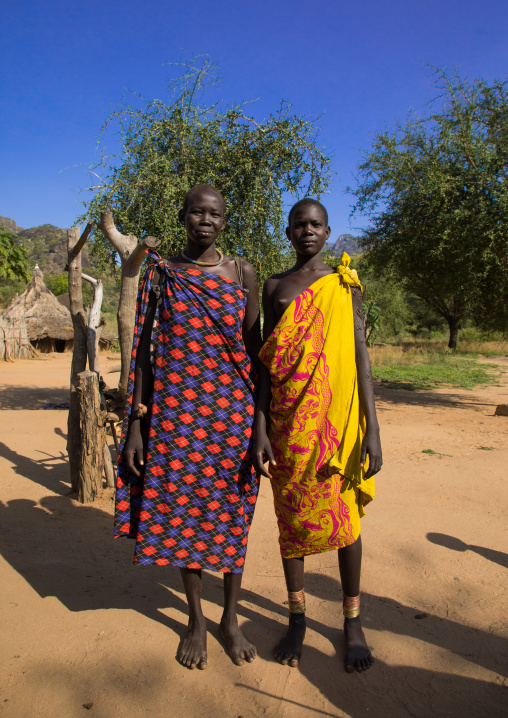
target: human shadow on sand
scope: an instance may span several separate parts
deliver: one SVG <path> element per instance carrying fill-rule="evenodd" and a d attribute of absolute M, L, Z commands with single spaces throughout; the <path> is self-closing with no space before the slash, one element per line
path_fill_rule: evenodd
<path fill-rule="evenodd" d="M 508 569 L 508 554 L 492 549 L 480 546 L 467 544 L 461 540 L 455 537 L 440 533 L 429 532 L 426 536 L 429 541 L 437 545 L 459 552 L 471 551 L 478 554 L 486 559 L 503 567 Z"/>

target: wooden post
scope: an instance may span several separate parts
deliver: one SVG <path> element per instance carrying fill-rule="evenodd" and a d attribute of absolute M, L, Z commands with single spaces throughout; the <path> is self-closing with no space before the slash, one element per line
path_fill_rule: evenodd
<path fill-rule="evenodd" d="M 104 446 L 106 438 L 104 424 L 105 413 L 101 410 L 98 378 L 96 373 L 88 371 L 78 373 L 77 392 L 79 399 L 81 446 L 79 458 L 78 499 L 81 503 L 91 502 L 102 495 L 102 476 L 104 469 Z"/>
<path fill-rule="evenodd" d="M 104 443 L 104 471 L 106 479 L 106 486 L 109 488 L 115 488 L 115 473 L 112 460 L 110 449 L 106 440 Z"/>
<path fill-rule="evenodd" d="M 69 461 L 71 488 L 74 492 L 78 491 L 78 486 L 80 471 L 81 438 L 80 421 L 80 404 L 78 394 L 78 374 L 86 369 L 87 355 L 86 330 L 86 322 L 82 299 L 81 276 L 81 251 L 93 226 L 89 222 L 81 235 L 77 226 L 67 230 L 68 274 L 70 309 L 74 331 L 74 339 L 72 363 L 71 367 L 67 446 Z"/>
<path fill-rule="evenodd" d="M 103 289 L 101 279 L 95 279 L 83 273 L 81 273 L 82 278 L 90 283 L 93 287 L 94 292 L 92 305 L 90 310 L 87 329 L 86 330 L 86 338 L 89 369 L 99 374 L 100 370 L 99 359 L 99 341 L 103 327 L 100 323 L 100 318 L 103 295 Z"/>

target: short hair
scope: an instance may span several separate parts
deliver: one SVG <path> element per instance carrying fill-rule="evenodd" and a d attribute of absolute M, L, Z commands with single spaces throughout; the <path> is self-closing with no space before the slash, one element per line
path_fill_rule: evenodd
<path fill-rule="evenodd" d="M 204 190 L 205 191 L 210 191 L 220 196 L 222 200 L 224 212 L 226 208 L 226 202 L 224 197 L 220 191 L 214 187 L 210 185 L 206 184 L 202 184 L 193 187 L 189 190 L 187 192 L 184 197 L 182 210 L 184 214 L 186 213 L 188 208 L 191 197 L 196 192 Z"/>
<path fill-rule="evenodd" d="M 291 226 L 291 222 L 294 212 L 302 206 L 307 205 L 314 205 L 320 208 L 323 212 L 325 217 L 326 223 L 328 226 L 328 214 L 326 209 L 323 204 L 316 200 L 312 198 L 304 198 L 293 205 L 293 206 L 290 210 L 288 217 L 288 225 Z"/>

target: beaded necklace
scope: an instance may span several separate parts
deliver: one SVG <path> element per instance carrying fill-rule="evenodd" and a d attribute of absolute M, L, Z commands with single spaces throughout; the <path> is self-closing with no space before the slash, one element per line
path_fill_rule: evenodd
<path fill-rule="evenodd" d="M 199 266 L 211 267 L 220 265 L 223 260 L 223 254 L 220 249 L 216 248 L 217 254 L 218 252 L 219 257 L 218 261 L 210 263 L 211 262 L 204 262 L 192 259 L 185 254 L 182 249 L 180 252 L 181 256 L 186 260 Z"/>

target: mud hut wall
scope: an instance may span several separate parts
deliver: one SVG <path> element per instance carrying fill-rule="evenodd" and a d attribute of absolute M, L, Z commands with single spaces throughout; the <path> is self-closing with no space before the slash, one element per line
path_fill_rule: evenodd
<path fill-rule="evenodd" d="M 8 361 L 15 359 L 24 359 L 29 358 L 32 354 L 28 337 L 26 323 L 22 321 L 12 322 L 0 318 L 0 360 Z"/>

